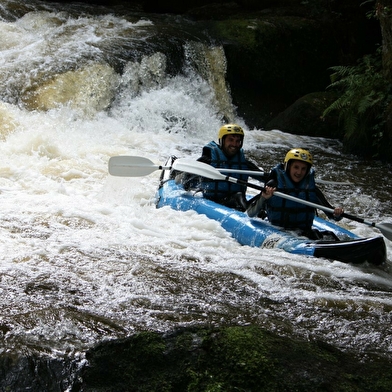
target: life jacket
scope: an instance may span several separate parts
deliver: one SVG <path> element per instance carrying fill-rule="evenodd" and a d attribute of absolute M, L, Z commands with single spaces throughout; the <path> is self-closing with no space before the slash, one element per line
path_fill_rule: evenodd
<path fill-rule="evenodd" d="M 266 205 L 268 220 L 274 225 L 290 229 L 301 229 L 306 230 L 311 228 L 315 214 L 315 209 L 300 203 L 282 198 L 278 196 L 274 196 L 266 201 Z M 309 172 L 300 183 L 294 183 L 284 169 L 284 165 L 279 163 L 273 170 L 277 175 L 277 190 L 301 199 L 317 203 L 316 188 L 314 176 L 314 170 L 311 168 Z"/>
<path fill-rule="evenodd" d="M 201 186 L 204 196 L 209 199 L 216 201 L 218 201 L 232 194 L 239 192 L 245 192 L 247 186 L 226 181 L 203 179 Z M 248 168 L 244 153 L 242 148 L 232 159 L 228 159 L 215 141 L 210 141 L 203 149 L 209 149 L 211 153 L 211 166 L 218 168 L 236 169 L 245 170 Z M 228 173 L 229 176 L 239 179 L 246 182 L 250 176 L 238 173 Z"/>

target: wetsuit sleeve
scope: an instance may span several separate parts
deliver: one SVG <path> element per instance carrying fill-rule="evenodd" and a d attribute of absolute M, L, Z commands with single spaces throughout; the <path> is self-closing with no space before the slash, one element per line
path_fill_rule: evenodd
<path fill-rule="evenodd" d="M 208 147 L 204 147 L 202 152 L 202 156 L 196 160 L 198 161 L 209 164 L 211 164 L 212 159 L 211 156 L 211 149 Z"/>

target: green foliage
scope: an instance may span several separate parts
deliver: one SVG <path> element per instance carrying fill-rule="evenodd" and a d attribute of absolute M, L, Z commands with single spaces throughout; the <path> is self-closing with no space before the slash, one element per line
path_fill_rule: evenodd
<path fill-rule="evenodd" d="M 364 6 L 368 4 L 371 4 L 372 6 L 370 10 L 366 12 L 366 16 L 370 19 L 374 18 L 378 19 L 383 18 L 387 18 L 391 16 L 392 12 L 392 8 L 384 5 L 379 2 L 376 2 L 376 0 L 366 0 L 359 5 Z"/>
<path fill-rule="evenodd" d="M 381 55 L 380 50 L 374 55 L 366 55 L 360 60 L 356 66 L 337 66 L 329 68 L 334 72 L 331 76 L 331 84 L 327 87 L 341 93 L 340 97 L 329 106 L 323 113 L 323 118 L 333 111 L 337 111 L 339 115 L 339 121 L 342 121 L 345 134 L 345 140 L 353 145 L 355 150 L 360 150 L 367 149 L 371 146 L 372 154 L 376 156 L 380 147 L 384 132 L 386 110 L 389 104 L 392 100 L 392 85 L 386 81 L 382 74 Z"/>
<path fill-rule="evenodd" d="M 376 8 L 374 2 L 375 4 L 375 0 L 366 0 L 360 4 L 360 6 L 364 6 L 368 4 L 370 4 L 372 5 L 371 10 L 367 11 L 366 14 L 366 15 L 368 19 L 377 18 L 376 12 Z"/>

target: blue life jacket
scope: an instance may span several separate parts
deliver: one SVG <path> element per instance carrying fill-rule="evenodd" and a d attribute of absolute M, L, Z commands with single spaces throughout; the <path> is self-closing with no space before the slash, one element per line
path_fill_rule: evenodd
<path fill-rule="evenodd" d="M 282 198 L 278 196 L 274 196 L 266 201 L 266 207 L 268 220 L 274 225 L 290 229 L 301 229 L 306 230 L 311 228 L 315 214 L 315 209 L 300 203 Z M 309 172 L 300 183 L 294 183 L 284 169 L 284 164 L 279 164 L 271 171 L 276 173 L 277 177 L 277 190 L 301 199 L 317 203 L 318 199 L 316 195 L 316 188 L 314 176 L 314 170 L 311 168 Z"/>
<path fill-rule="evenodd" d="M 218 168 L 222 168 L 246 170 L 248 168 L 243 150 L 242 148 L 233 158 L 229 159 L 227 158 L 219 146 L 215 141 L 210 141 L 204 148 L 204 149 L 208 148 L 211 153 L 211 166 Z M 204 177 L 201 186 L 204 196 L 209 199 L 216 201 L 238 192 L 245 192 L 247 186 L 226 181 L 209 180 Z M 238 173 L 228 173 L 229 176 L 239 179 L 246 182 L 250 176 Z"/>

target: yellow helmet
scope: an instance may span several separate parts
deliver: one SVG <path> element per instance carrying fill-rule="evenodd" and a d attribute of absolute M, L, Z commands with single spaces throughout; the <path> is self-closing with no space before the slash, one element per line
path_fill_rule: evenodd
<path fill-rule="evenodd" d="M 284 160 L 284 164 L 287 165 L 287 163 L 291 160 L 297 160 L 305 162 L 309 164 L 309 167 L 313 165 L 313 160 L 312 156 L 308 150 L 303 149 L 299 148 L 294 148 L 296 149 L 291 149 L 286 155 Z"/>
<path fill-rule="evenodd" d="M 242 147 L 244 136 L 244 132 L 242 128 L 239 125 L 235 124 L 227 124 L 222 126 L 219 130 L 218 137 L 219 146 L 221 146 L 222 148 L 223 142 L 223 138 L 228 135 L 230 134 L 239 135 L 241 136 L 241 147 Z"/>

